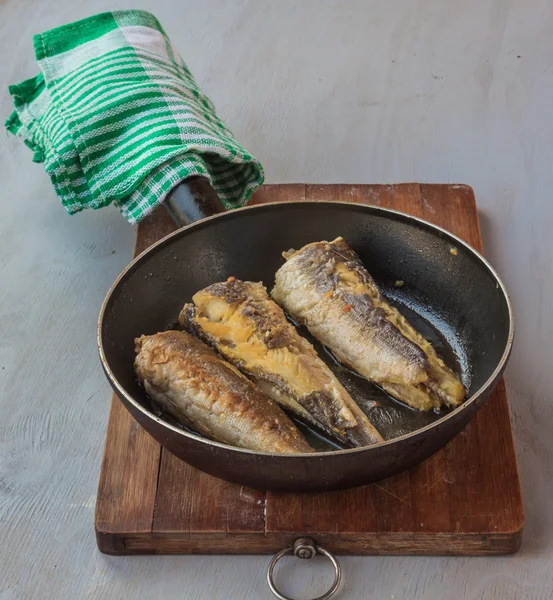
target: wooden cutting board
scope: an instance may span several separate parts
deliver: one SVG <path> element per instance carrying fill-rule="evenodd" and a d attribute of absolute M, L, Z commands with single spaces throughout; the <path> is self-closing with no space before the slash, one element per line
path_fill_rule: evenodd
<path fill-rule="evenodd" d="M 502 380 L 487 403 L 465 430 L 437 454 L 411 470 L 376 484 L 339 492 L 302 494 L 263 492 L 224 482 L 190 467 L 166 451 L 138 425 L 114 395 L 112 401 L 96 506 L 95 525 L 99 550 L 112 554 L 173 553 L 198 553 L 245 554 L 274 553 L 300 536 L 308 534 L 331 552 L 357 554 L 506 554 L 519 550 L 523 525 L 523 508 L 504 384 Z M 413 185 L 266 185 L 257 191 L 249 204 L 306 200 L 318 201 L 339 200 L 388 207 L 420 217 L 448 229 L 482 252 L 477 210 L 471 187 L 460 185 Z M 175 228 L 163 210 L 156 211 L 138 226 L 135 255 Z"/>

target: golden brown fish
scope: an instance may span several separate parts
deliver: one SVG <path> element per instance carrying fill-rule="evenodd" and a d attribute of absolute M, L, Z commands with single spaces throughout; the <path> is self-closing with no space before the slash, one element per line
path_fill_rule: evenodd
<path fill-rule="evenodd" d="M 250 381 L 231 365 L 218 356 L 211 348 L 190 334 L 179 331 L 169 331 L 149 336 L 143 336 L 136 340 L 135 370 L 147 393 L 180 422 L 215 440 L 251 450 L 279 453 L 304 453 L 313 451 L 288 416 Z"/>
<path fill-rule="evenodd" d="M 287 261 L 277 272 L 272 297 L 297 321 L 306 325 L 312 335 L 333 352 L 337 359 L 366 378 L 380 385 L 394 397 L 417 409 L 425 411 L 445 405 L 455 407 L 462 403 L 465 397 L 465 390 L 457 375 L 442 362 L 429 342 L 420 335 L 395 308 L 389 305 L 355 253 L 340 236 L 332 242 L 325 241 L 309 244 L 297 251 L 292 250 L 283 254 Z"/>
<path fill-rule="evenodd" d="M 303 421 L 315 426 L 347 446 L 362 446 L 382 441 L 382 437 L 308 342 L 298 334 L 294 327 L 287 320 L 283 312 L 269 296 L 262 283 L 244 282 L 231 278 L 226 282 L 213 284 L 195 294 L 193 298 L 194 304 L 185 305 L 179 318 L 181 325 L 215 347 L 224 357 L 252 379 L 260 389 Z"/>

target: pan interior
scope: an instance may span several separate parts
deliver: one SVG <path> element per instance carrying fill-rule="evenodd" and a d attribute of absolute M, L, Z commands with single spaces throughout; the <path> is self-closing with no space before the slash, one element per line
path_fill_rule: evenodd
<path fill-rule="evenodd" d="M 409 217 L 370 207 L 327 203 L 299 203 L 259 207 L 229 213 L 181 231 L 154 247 L 124 273 L 106 302 L 100 333 L 102 347 L 110 370 L 127 393 L 148 410 L 152 409 L 147 397 L 137 383 L 133 374 L 134 339 L 143 334 L 153 334 L 173 327 L 182 306 L 198 289 L 231 276 L 244 280 L 261 281 L 271 290 L 275 272 L 283 262 L 282 251 L 300 247 L 310 242 L 333 239 L 341 235 L 355 249 L 385 295 L 434 346 L 444 361 L 458 372 L 470 396 L 486 383 L 500 362 L 508 342 L 510 327 L 509 308 L 504 294 L 493 273 L 478 256 L 443 232 Z M 442 418 L 450 411 L 419 413 L 392 399 L 381 390 L 337 363 L 304 329 L 299 332 L 306 336 L 387 440 L 414 431 Z M 320 450 L 337 448 L 307 431 L 310 441 Z"/>

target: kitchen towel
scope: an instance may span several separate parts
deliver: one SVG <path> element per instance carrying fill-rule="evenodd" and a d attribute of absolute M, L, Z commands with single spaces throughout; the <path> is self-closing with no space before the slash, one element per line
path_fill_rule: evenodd
<path fill-rule="evenodd" d="M 202 92 L 156 18 L 145 11 L 128 10 L 104 13 L 36 35 L 34 39 L 35 54 L 41 71 L 39 75 L 9 88 L 16 108 L 6 123 L 7 130 L 21 137 L 34 153 L 34 161 L 43 163 L 66 210 L 71 214 L 87 208 L 100 208 L 114 202 L 130 223 L 137 223 L 160 203 L 177 183 L 191 176 L 207 176 L 226 209 L 244 205 L 254 190 L 263 183 L 264 175 L 260 163 L 235 140 L 231 132 L 216 114 L 213 104 Z"/>

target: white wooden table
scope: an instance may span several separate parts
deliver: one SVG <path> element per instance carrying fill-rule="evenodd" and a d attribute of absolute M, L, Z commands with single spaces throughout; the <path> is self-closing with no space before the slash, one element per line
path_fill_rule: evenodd
<path fill-rule="evenodd" d="M 155 12 L 199 81 L 235 134 L 264 164 L 268 182 L 383 183 L 407 181 L 467 183 L 475 187 L 487 254 L 504 279 L 513 297 L 518 330 L 507 380 L 527 515 L 523 549 L 518 555 L 502 558 L 342 558 L 345 580 L 341 599 L 548 600 L 553 596 L 553 435 L 553 198 L 553 3 L 549 0 L 523 0 L 267 1 L 87 0 L 5 0 L 0 3 L 0 114 L 7 118 L 11 108 L 7 87 L 37 72 L 31 34 L 108 9 L 135 7 Z M 107 557 L 95 550 L 93 511 L 110 394 L 97 358 L 95 338 L 96 315 L 108 286 L 131 257 L 134 231 L 113 209 L 67 217 L 40 165 L 31 164 L 31 152 L 6 133 L 0 146 L 1 208 L 0 229 L 0 600 L 158 598 L 254 599 L 271 597 L 263 578 L 268 557 Z M 304 598 L 322 592 L 327 582 L 324 562 L 298 567 L 290 560 L 292 580 L 283 589 Z"/>

